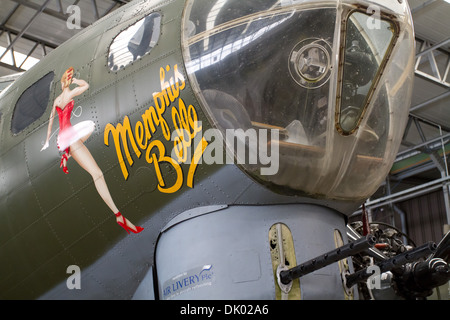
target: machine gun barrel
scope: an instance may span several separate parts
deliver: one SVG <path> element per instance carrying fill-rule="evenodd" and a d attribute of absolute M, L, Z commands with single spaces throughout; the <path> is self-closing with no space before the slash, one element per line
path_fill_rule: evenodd
<path fill-rule="evenodd" d="M 286 270 L 280 272 L 280 281 L 285 285 L 289 284 L 293 280 L 322 268 L 340 260 L 341 260 L 365 250 L 375 245 L 376 240 L 374 236 L 369 234 L 365 237 L 361 238 L 315 258 L 293 268 Z"/>
<path fill-rule="evenodd" d="M 410 262 L 412 262 L 432 253 L 436 250 L 437 246 L 434 242 L 430 242 L 416 248 L 395 256 L 387 260 L 380 262 L 375 265 L 379 267 L 381 273 L 386 272 Z M 369 272 L 367 268 L 346 276 L 346 284 L 349 289 L 354 285 L 359 282 L 366 281 L 374 272 Z"/>

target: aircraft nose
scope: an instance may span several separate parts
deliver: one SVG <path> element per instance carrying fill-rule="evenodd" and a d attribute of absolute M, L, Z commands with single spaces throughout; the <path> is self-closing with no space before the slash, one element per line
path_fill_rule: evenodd
<path fill-rule="evenodd" d="M 411 21 L 405 4 L 376 1 L 367 4 L 357 1 L 338 1 L 334 3 L 315 1 L 271 1 L 260 3 L 233 1 L 206 2 L 189 0 L 185 11 L 183 42 L 186 71 L 199 101 L 215 127 L 222 131 L 224 137 L 230 132 L 242 131 L 235 138 L 244 144 L 250 156 L 240 156 L 235 144 L 226 143 L 243 162 L 238 164 L 248 173 L 269 187 L 309 196 L 346 199 L 364 199 L 374 192 L 392 164 L 396 149 L 400 143 L 408 112 L 404 99 L 410 99 L 413 79 L 413 53 L 414 41 Z M 257 163 L 249 161 L 253 152 L 266 152 Z M 268 158 L 275 163 L 274 169 L 262 174 Z"/>

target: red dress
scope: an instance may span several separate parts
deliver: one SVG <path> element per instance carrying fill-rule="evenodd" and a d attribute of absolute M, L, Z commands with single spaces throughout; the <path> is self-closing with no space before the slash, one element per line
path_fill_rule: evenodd
<path fill-rule="evenodd" d="M 89 134 L 93 132 L 95 128 L 94 122 L 89 120 L 81 122 L 73 126 L 70 121 L 71 116 L 74 105 L 74 100 L 72 100 L 62 109 L 56 105 L 56 110 L 58 114 L 59 119 L 60 129 L 57 139 L 57 146 L 60 151 L 67 151 L 71 144 L 79 140 Z"/>

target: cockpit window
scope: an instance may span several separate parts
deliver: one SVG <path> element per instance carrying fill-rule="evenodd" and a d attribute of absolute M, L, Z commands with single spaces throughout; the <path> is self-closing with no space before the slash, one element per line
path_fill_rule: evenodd
<path fill-rule="evenodd" d="M 369 101 L 379 79 L 390 51 L 396 31 L 394 24 L 387 20 L 373 18 L 361 12 L 352 12 L 347 20 L 345 46 L 345 51 L 341 53 L 345 57 L 343 58 L 342 91 L 340 105 L 338 108 L 339 116 L 337 125 L 338 129 L 342 134 L 347 135 L 353 133 L 357 128 L 363 117 L 365 108 Z"/>
<path fill-rule="evenodd" d="M 50 87 L 54 77 L 54 73 L 50 72 L 32 85 L 23 92 L 16 104 L 11 122 L 11 130 L 13 134 L 18 134 L 43 115 L 48 105 L 50 93 Z"/>
<path fill-rule="evenodd" d="M 108 65 L 111 71 L 117 71 L 132 63 L 141 57 L 149 53 L 159 40 L 161 21 L 161 15 L 158 13 L 153 13 L 133 24 L 115 37 L 109 49 L 108 56 Z"/>

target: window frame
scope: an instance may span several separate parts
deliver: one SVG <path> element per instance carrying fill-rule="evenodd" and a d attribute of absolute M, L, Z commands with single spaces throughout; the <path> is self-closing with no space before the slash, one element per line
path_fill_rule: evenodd
<path fill-rule="evenodd" d="M 382 12 L 379 13 L 379 19 L 381 20 L 388 21 L 394 28 L 392 37 L 382 61 L 375 75 L 371 86 L 366 96 L 360 116 L 353 129 L 349 131 L 344 130 L 341 126 L 341 118 L 342 98 L 344 86 L 344 65 L 346 56 L 347 34 L 347 26 L 351 15 L 357 12 L 364 14 L 370 17 L 367 7 L 355 9 L 349 8 L 342 13 L 343 18 L 341 24 L 341 36 L 339 52 L 339 64 L 337 82 L 337 89 L 335 111 L 335 129 L 343 136 L 350 136 L 358 130 L 365 116 L 368 107 L 377 88 L 387 63 L 391 56 L 396 43 L 400 35 L 400 27 L 396 17 L 393 15 Z"/>
<path fill-rule="evenodd" d="M 151 53 L 154 48 L 158 45 L 162 32 L 162 13 L 158 11 L 154 11 L 129 24 L 126 28 L 122 29 L 118 34 L 114 36 L 108 48 L 106 57 L 107 61 L 106 65 L 109 72 L 113 72 L 116 73 L 127 68 L 128 67 Z M 113 66 L 117 66 L 115 64 L 111 66 L 110 58 L 111 54 L 111 48 L 119 37 L 124 33 L 137 24 L 141 22 L 145 23 L 145 19 L 153 15 L 155 15 L 155 21 L 159 21 L 159 29 L 153 46 L 150 47 L 151 43 L 155 33 L 155 27 L 156 23 L 154 24 L 149 44 L 146 48 L 147 49 L 145 53 L 136 57 L 133 56 L 133 60 L 116 69 L 113 69 Z M 127 44 L 129 44 L 132 38 L 140 31 L 143 26 L 143 24 L 133 35 L 130 39 L 129 37 Z M 127 46 L 126 48 L 128 49 L 127 53 L 133 55 Z"/>
<path fill-rule="evenodd" d="M 55 72 L 51 70 L 30 85 L 24 90 L 16 101 L 14 107 L 12 111 L 10 131 L 14 137 L 20 134 L 30 127 L 35 122 L 42 118 L 48 108 L 49 103 L 51 99 L 51 94 L 55 77 Z M 38 105 L 39 109 L 36 115 L 31 115 L 29 119 L 22 120 L 24 119 L 15 120 L 18 115 L 24 117 L 23 113 L 19 113 L 24 110 L 31 109 L 23 107 L 27 105 L 28 100 L 24 101 L 23 99 L 27 99 L 29 97 L 27 95 L 31 89 L 36 89 L 37 84 L 41 85 L 38 89 L 46 88 L 47 92 L 45 93 L 46 101 L 41 103 Z M 44 86 L 40 83 L 47 80 L 48 82 L 43 83 L 46 85 Z M 45 78 L 50 77 L 52 78 L 49 81 Z M 32 107 L 36 108 L 36 104 Z"/>

